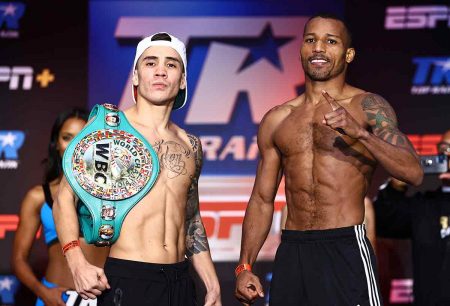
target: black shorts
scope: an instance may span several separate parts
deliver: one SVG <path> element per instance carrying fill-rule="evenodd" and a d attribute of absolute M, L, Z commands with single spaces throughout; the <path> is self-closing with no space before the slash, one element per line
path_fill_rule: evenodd
<path fill-rule="evenodd" d="M 196 305 L 194 284 L 188 272 L 189 264 L 187 260 L 179 263 L 171 264 L 157 264 L 142 262 L 119 259 L 108 257 L 106 261 L 104 269 L 111 289 L 105 291 L 98 298 L 98 306 L 160 306 L 192 306 Z"/>
<path fill-rule="evenodd" d="M 293 305 L 316 306 L 378 306 L 383 304 L 379 293 L 378 276 L 374 252 L 365 234 L 364 224 L 349 227 L 324 230 L 300 231 L 285 230 L 282 232 L 281 243 L 276 254 L 270 291 L 270 306 L 276 306 L 281 305 L 286 306 Z"/>

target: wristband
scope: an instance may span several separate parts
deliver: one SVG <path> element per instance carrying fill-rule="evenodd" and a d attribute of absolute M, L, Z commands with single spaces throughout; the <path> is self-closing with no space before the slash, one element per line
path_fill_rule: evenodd
<path fill-rule="evenodd" d="M 63 254 L 65 257 L 66 252 L 71 249 L 75 247 L 79 247 L 80 245 L 79 240 L 75 240 L 71 241 L 63 246 L 62 249 Z"/>
<path fill-rule="evenodd" d="M 248 271 L 250 272 L 252 271 L 251 266 L 250 264 L 241 264 L 237 266 L 235 270 L 235 275 L 237 278 L 239 274 L 244 271 Z"/>

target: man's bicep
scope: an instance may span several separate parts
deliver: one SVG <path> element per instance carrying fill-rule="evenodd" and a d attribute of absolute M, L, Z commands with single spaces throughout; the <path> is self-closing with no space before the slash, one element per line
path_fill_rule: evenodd
<path fill-rule="evenodd" d="M 266 202 L 271 202 L 275 197 L 278 187 L 280 181 L 281 173 L 281 159 L 278 151 L 275 148 L 265 149 L 261 156 L 261 158 L 258 164 L 258 166 L 253 193 L 253 195 L 257 195 L 261 198 Z"/>
<path fill-rule="evenodd" d="M 381 96 L 373 94 L 369 94 L 362 99 L 361 106 L 367 117 L 367 121 L 372 130 L 373 134 L 385 141 L 395 146 L 402 147 L 411 151 L 414 152 L 412 145 L 409 140 L 398 128 L 398 121 L 394 110 L 388 102 Z"/>
<path fill-rule="evenodd" d="M 275 143 L 275 137 L 274 133 L 280 122 L 280 118 L 275 111 L 271 110 L 265 115 L 260 124 L 258 132 L 257 141 L 260 157 L 257 168 L 255 182 L 252 194 L 252 197 L 256 196 L 260 198 L 265 202 L 272 202 L 274 198 L 280 182 L 282 174 L 281 163 L 281 154 Z"/>

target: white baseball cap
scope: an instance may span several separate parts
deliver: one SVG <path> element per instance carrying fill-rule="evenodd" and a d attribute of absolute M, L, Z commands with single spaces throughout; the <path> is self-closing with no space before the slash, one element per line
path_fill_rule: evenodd
<path fill-rule="evenodd" d="M 133 73 L 135 73 L 136 65 L 139 58 L 147 48 L 154 46 L 167 46 L 172 48 L 178 53 L 182 60 L 184 67 L 184 76 L 186 85 L 185 89 L 180 89 L 175 99 L 173 107 L 174 111 L 176 109 L 182 108 L 185 104 L 187 100 L 187 68 L 186 49 L 184 43 L 174 36 L 168 33 L 164 32 L 159 32 L 145 38 L 140 41 L 137 46 L 136 53 L 133 65 Z M 157 37 L 155 40 L 154 36 L 159 34 L 167 34 L 170 38 L 170 40 L 162 40 Z M 132 85 L 132 94 L 133 100 L 136 104 L 137 95 L 137 91 L 136 86 Z"/>

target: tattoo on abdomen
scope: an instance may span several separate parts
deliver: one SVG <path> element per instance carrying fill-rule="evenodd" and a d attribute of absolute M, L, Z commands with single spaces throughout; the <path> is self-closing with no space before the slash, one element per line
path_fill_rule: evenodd
<path fill-rule="evenodd" d="M 209 250 L 209 247 L 205 230 L 200 220 L 196 220 L 189 222 L 186 235 L 186 253 L 189 257 L 200 252 Z"/>
<path fill-rule="evenodd" d="M 406 145 L 408 141 L 405 135 L 398 130 L 397 123 L 397 119 L 394 110 L 386 100 L 380 96 L 376 95 L 368 95 L 362 100 L 361 105 L 363 110 L 366 114 L 370 125 L 372 128 L 374 134 L 385 141 L 393 145 L 404 146 Z"/>
<path fill-rule="evenodd" d="M 161 166 L 162 167 L 168 170 L 167 175 L 170 179 L 183 175 L 187 175 L 186 163 L 184 159 L 190 158 L 191 152 L 184 147 L 180 144 L 176 142 L 172 141 L 167 141 L 161 140 L 154 145 L 154 149 L 159 153 Z"/>

